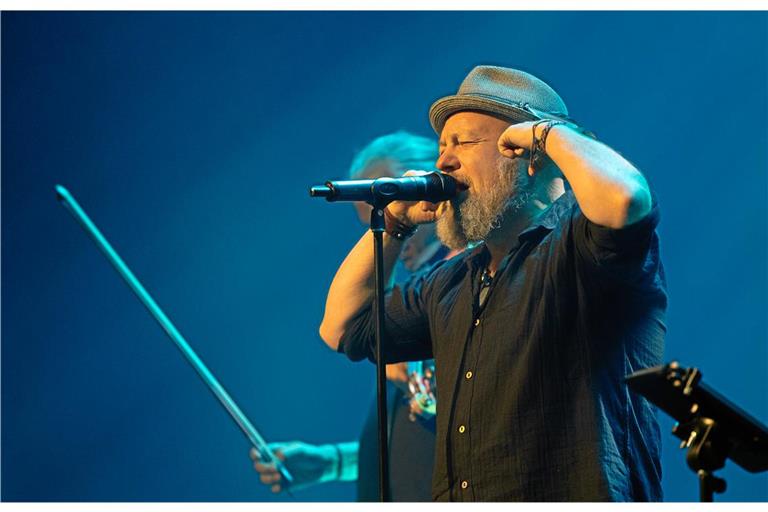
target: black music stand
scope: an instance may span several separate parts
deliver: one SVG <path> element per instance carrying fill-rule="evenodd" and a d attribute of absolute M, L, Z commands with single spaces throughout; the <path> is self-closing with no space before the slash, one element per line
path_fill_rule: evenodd
<path fill-rule="evenodd" d="M 722 469 L 728 457 L 747 471 L 755 473 L 768 470 L 768 429 L 754 418 L 701 381 L 702 373 L 696 368 L 682 368 L 674 361 L 666 365 L 640 370 L 624 378 L 631 390 L 644 396 L 677 421 L 671 432 L 682 440 L 680 448 L 687 448 L 686 460 L 689 467 L 696 472 L 699 479 L 700 502 L 712 502 L 715 493 L 723 493 L 726 489 L 726 481 L 712 474 L 714 470 Z"/>

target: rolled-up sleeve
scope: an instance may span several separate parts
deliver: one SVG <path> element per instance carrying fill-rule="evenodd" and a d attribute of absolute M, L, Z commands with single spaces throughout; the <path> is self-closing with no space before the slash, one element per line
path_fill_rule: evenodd
<path fill-rule="evenodd" d="M 656 230 L 660 217 L 658 205 L 654 199 L 651 210 L 646 216 L 637 222 L 619 229 L 615 229 L 597 225 L 585 217 L 577 207 L 572 218 L 573 241 L 579 261 L 593 274 L 615 282 L 623 282 L 627 284 L 640 284 L 659 275 L 658 268 L 660 264 L 658 236 Z"/>
<path fill-rule="evenodd" d="M 433 357 L 428 315 L 430 295 L 430 278 L 440 263 L 429 269 L 413 276 L 404 283 L 396 285 L 385 294 L 385 320 L 386 342 L 384 346 L 384 354 L 386 363 L 429 359 Z M 375 324 L 372 304 L 362 310 L 348 322 L 345 332 L 339 343 L 338 351 L 345 354 L 351 361 L 358 361 L 366 358 L 375 362 Z"/>

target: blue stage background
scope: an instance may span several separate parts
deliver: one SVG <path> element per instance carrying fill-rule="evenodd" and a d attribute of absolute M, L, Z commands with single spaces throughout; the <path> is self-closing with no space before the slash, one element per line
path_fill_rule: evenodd
<path fill-rule="evenodd" d="M 767 236 L 767 18 L 765 13 L 31 13 L 2 13 L 2 499 L 9 501 L 284 501 L 265 490 L 252 470 L 245 439 L 164 334 L 53 195 L 54 184 L 66 185 L 247 413 L 270 440 L 343 441 L 356 438 L 373 393 L 373 366 L 351 363 L 327 349 L 316 335 L 328 283 L 345 253 L 362 232 L 351 207 L 309 199 L 307 186 L 346 173 L 352 154 L 373 137 L 400 129 L 431 135 L 426 113 L 432 100 L 455 91 L 467 71 L 481 63 L 519 67 L 542 77 L 562 93 L 574 116 L 634 162 L 649 178 L 662 204 L 661 238 L 671 297 L 666 358 L 701 367 L 708 382 L 763 422 L 768 422 Z M 697 500 L 697 483 L 669 431 L 673 422 L 662 414 L 664 487 L 666 500 Z M 722 474 L 729 482 L 728 501 L 768 500 L 768 477 L 749 474 L 729 462 Z M 295 493 L 299 501 L 354 500 L 353 484 L 332 484 Z"/>

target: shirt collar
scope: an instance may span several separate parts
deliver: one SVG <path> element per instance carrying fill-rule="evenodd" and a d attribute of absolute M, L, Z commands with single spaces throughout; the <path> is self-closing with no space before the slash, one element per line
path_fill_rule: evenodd
<path fill-rule="evenodd" d="M 572 191 L 568 190 L 557 198 L 548 209 L 519 234 L 518 238 L 521 242 L 537 233 L 544 231 L 552 231 L 559 222 L 562 217 L 568 213 L 576 202 Z"/>
<path fill-rule="evenodd" d="M 567 214 L 575 203 L 575 198 L 571 190 L 568 190 L 557 198 L 547 210 L 530 224 L 529 226 L 519 233 L 518 238 L 519 243 L 514 245 L 509 252 L 511 252 L 518 248 L 522 243 L 539 235 L 543 236 L 548 232 L 553 230 L 563 216 Z M 487 265 L 490 255 L 485 242 L 481 242 L 469 251 L 466 262 L 469 268 L 476 267 L 483 267 Z"/>
<path fill-rule="evenodd" d="M 475 268 L 484 268 L 488 263 L 490 259 L 490 254 L 486 246 L 485 242 L 480 242 L 480 243 L 468 251 L 468 256 L 466 260 L 466 265 L 471 272 Z"/>

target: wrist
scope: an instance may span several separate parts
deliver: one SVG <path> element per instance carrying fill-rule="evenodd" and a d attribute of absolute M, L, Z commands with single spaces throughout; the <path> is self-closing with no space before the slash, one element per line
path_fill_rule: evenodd
<path fill-rule="evenodd" d="M 581 136 L 597 140 L 596 134 L 592 131 L 572 121 L 555 119 L 550 119 L 537 122 L 536 131 L 537 139 L 545 138 L 545 149 L 547 141 L 558 139 L 567 139 L 576 136 Z M 547 134 L 543 133 L 547 125 L 543 123 L 551 123 Z"/>
<path fill-rule="evenodd" d="M 391 213 L 388 208 L 384 208 L 385 230 L 391 237 L 397 240 L 403 241 L 412 236 L 417 230 L 418 226 L 397 218 Z"/>
<path fill-rule="evenodd" d="M 338 481 L 340 476 L 341 453 L 337 444 L 327 444 L 321 446 L 322 457 L 323 463 L 322 468 L 322 473 L 318 479 L 318 483 Z"/>
<path fill-rule="evenodd" d="M 338 443 L 337 445 L 340 456 L 340 471 L 338 481 L 355 481 L 358 477 L 358 462 L 359 442 L 347 442 L 345 443 Z"/>
<path fill-rule="evenodd" d="M 543 119 L 532 124 L 531 134 L 532 140 L 530 154 L 530 167 L 535 172 L 544 166 L 544 161 L 547 155 L 546 150 L 546 145 L 548 137 L 552 130 L 562 126 L 566 126 L 566 122 L 561 120 L 549 119 Z"/>

